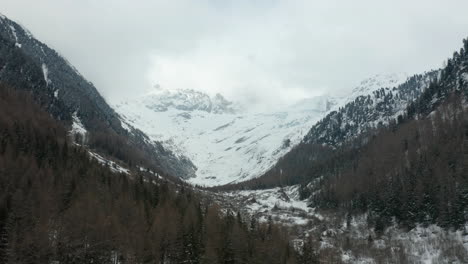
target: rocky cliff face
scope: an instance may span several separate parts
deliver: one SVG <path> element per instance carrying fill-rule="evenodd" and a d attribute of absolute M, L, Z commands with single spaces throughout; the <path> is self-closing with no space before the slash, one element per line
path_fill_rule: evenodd
<path fill-rule="evenodd" d="M 144 96 L 141 101 L 147 108 L 157 112 L 164 112 L 173 109 L 184 111 L 201 111 L 209 113 L 220 114 L 230 113 L 232 114 L 238 111 L 240 107 L 225 99 L 222 95 L 218 94 L 212 97 L 202 92 L 189 89 L 170 90 L 166 90 L 156 86 L 155 89 Z M 127 102 L 122 102 L 121 104 L 129 103 Z"/>

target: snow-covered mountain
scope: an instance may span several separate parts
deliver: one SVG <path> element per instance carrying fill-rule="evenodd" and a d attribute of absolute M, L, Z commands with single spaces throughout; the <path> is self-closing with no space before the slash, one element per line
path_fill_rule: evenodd
<path fill-rule="evenodd" d="M 136 99 L 118 104 L 115 108 L 127 122 L 143 131 L 154 140 L 160 141 L 175 152 L 185 155 L 194 163 L 197 168 L 196 177 L 189 179 L 190 183 L 210 186 L 230 183 L 248 179 L 259 175 L 273 165 L 279 157 L 283 155 L 299 142 L 308 130 L 327 110 L 326 98 L 315 98 L 307 109 L 295 106 L 269 113 L 251 113 L 228 101 L 220 95 L 212 97 L 197 91 L 189 90 L 163 91 L 157 90 Z"/>
<path fill-rule="evenodd" d="M 145 107 L 146 107 L 156 112 L 164 112 L 170 109 L 174 109 L 182 111 L 200 111 L 217 114 L 234 113 L 241 108 L 237 105 L 235 105 L 227 100 L 221 95 L 217 94 L 212 98 L 205 93 L 193 90 L 170 90 L 162 89 L 157 84 L 152 91 L 145 95 L 144 100 Z"/>
<path fill-rule="evenodd" d="M 420 75 L 414 75 L 408 78 L 405 74 L 396 74 L 385 77 L 381 75 L 365 80 L 356 88 L 352 91 L 350 96 L 341 100 L 339 104 L 341 107 L 335 111 L 330 113 L 310 129 L 304 140 L 306 143 L 325 144 L 334 147 L 367 131 L 378 126 L 387 124 L 392 120 L 397 120 L 399 116 L 403 116 L 408 105 L 418 99 L 421 94 L 429 85 L 432 80 L 437 77 L 438 71 L 433 71 Z M 381 81 L 382 76 L 387 81 Z"/>
<path fill-rule="evenodd" d="M 302 100 L 289 106 L 282 107 L 273 111 L 260 113 L 248 111 L 239 105 L 228 101 L 219 94 L 213 97 L 198 91 L 190 90 L 165 90 L 157 87 L 152 91 L 138 98 L 122 102 L 114 106 L 116 110 L 122 116 L 123 121 L 145 132 L 151 139 L 159 141 L 176 153 L 187 156 L 197 167 L 196 176 L 187 180 L 191 183 L 208 186 L 220 185 L 247 180 L 261 175 L 274 165 L 280 157 L 284 155 L 300 142 L 313 125 L 331 111 L 346 103 L 356 96 L 362 93 L 369 93 L 381 87 L 392 87 L 404 81 L 407 75 L 402 74 L 393 74 L 391 75 L 380 75 L 367 79 L 361 83 L 345 97 L 320 96 Z"/>

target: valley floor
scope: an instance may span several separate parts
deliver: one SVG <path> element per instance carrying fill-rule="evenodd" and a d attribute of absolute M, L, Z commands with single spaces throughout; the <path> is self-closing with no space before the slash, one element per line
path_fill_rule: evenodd
<path fill-rule="evenodd" d="M 289 186 L 289 187 L 260 190 L 250 190 L 223 192 L 211 194 L 223 207 L 242 212 L 243 215 L 250 215 L 262 222 L 272 221 L 288 226 L 293 236 L 293 243 L 299 246 L 306 240 L 310 238 L 314 248 L 318 249 L 319 259 L 327 263 L 468 263 L 468 225 L 462 230 L 447 230 L 435 225 L 424 226 L 420 225 L 408 231 L 400 228 L 395 224 L 389 227 L 380 236 L 375 233 L 373 228 L 369 228 L 365 214 L 346 219 L 346 214 L 329 213 L 309 207 L 307 201 L 299 200 L 298 186 Z"/>

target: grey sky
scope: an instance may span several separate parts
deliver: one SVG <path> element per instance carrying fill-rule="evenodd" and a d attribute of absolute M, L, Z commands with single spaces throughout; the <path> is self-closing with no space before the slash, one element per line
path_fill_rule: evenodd
<path fill-rule="evenodd" d="M 261 103 L 287 101 L 322 93 L 332 93 L 349 88 L 364 78 L 379 73 L 405 72 L 416 73 L 440 67 L 445 59 L 461 47 L 461 40 L 468 35 L 468 0 L 399 0 L 387 1 L 367 0 L 289 1 L 269 0 L 252 1 L 242 0 L 98 0 L 1 0 L 0 12 L 29 28 L 35 36 L 60 52 L 88 78 L 92 81 L 108 100 L 112 102 L 143 93 L 155 82 L 166 88 L 191 88 L 214 93 L 219 92 L 232 99 Z"/>

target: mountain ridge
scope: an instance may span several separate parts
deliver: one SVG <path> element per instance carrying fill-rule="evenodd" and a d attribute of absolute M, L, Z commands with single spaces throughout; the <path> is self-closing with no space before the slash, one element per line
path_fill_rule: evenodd
<path fill-rule="evenodd" d="M 119 153 L 120 158 L 149 162 L 154 167 L 165 174 L 169 174 L 180 177 L 188 177 L 193 174 L 193 165 L 184 157 L 176 156 L 157 142 L 152 142 L 142 132 L 122 124 L 118 115 L 108 104 L 91 82 L 87 81 L 66 59 L 57 52 L 33 37 L 31 33 L 15 22 L 1 15 L 0 20 L 0 81 L 13 87 L 32 92 L 35 99 L 51 113 L 54 117 L 71 126 L 73 122 L 73 115 L 79 118 L 90 135 L 88 143 L 92 145 L 99 138 L 112 137 L 121 144 L 111 144 L 109 139 L 105 141 L 100 141 L 99 145 L 93 146 L 109 153 Z M 129 149 L 126 151 L 118 150 L 121 146 Z"/>

